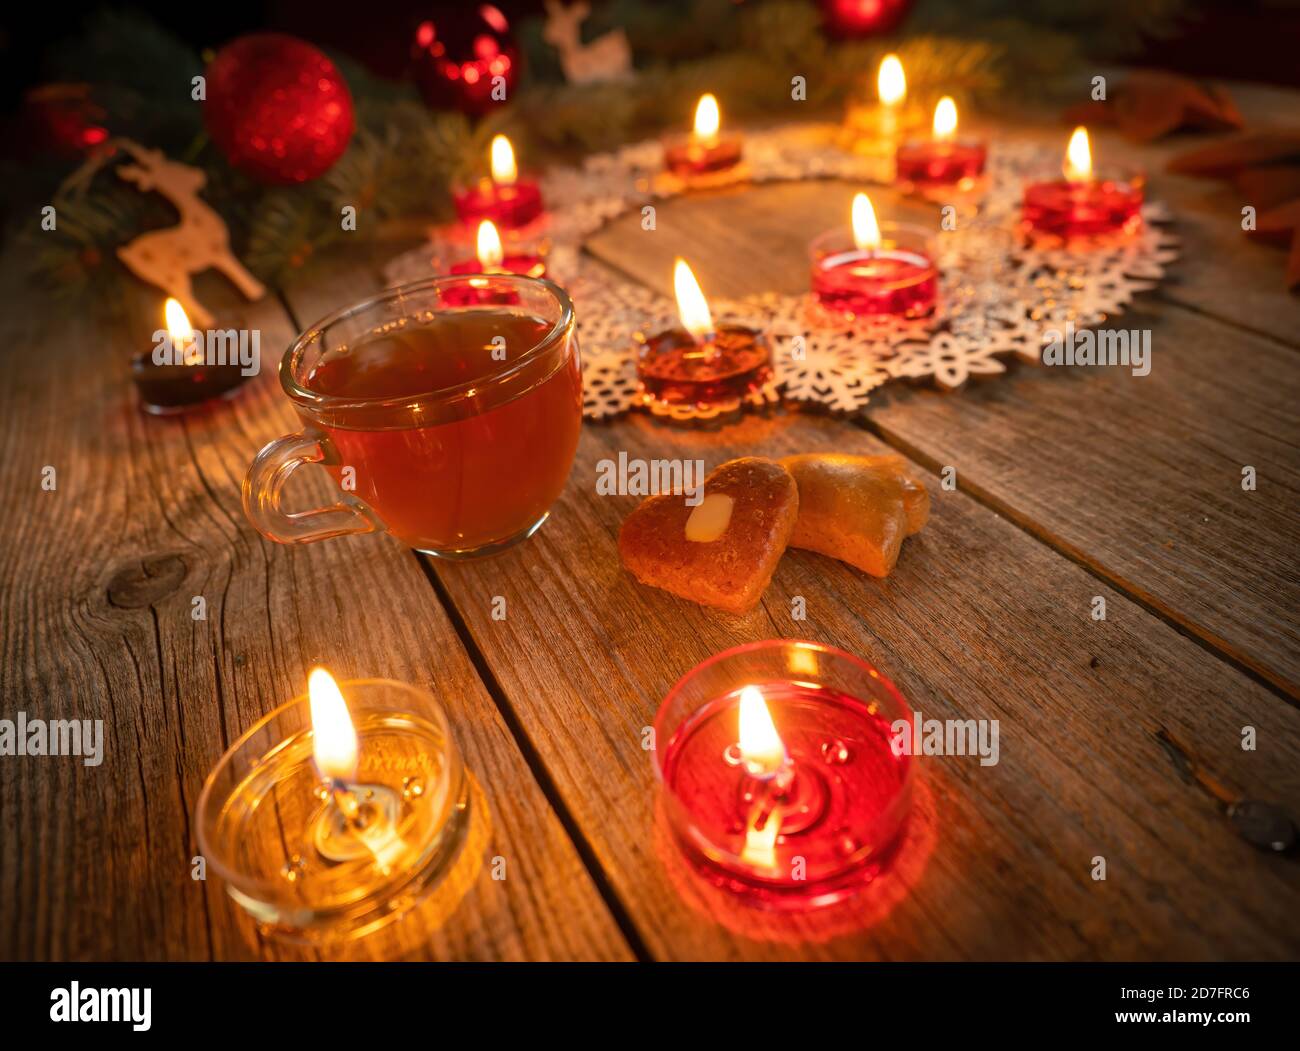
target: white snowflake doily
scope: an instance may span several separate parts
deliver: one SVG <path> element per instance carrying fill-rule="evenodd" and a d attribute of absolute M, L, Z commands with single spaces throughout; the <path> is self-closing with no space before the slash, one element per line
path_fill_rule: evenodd
<path fill-rule="evenodd" d="M 873 390 L 891 380 L 932 382 L 946 391 L 1005 371 L 1004 357 L 1040 362 L 1045 333 L 1070 321 L 1078 328 L 1094 327 L 1127 309 L 1137 293 L 1153 289 L 1178 254 L 1175 240 L 1158 225 L 1171 217 L 1160 202 L 1145 204 L 1141 230 L 1124 240 L 1065 246 L 1026 242 L 1018 227 L 1024 182 L 1053 168 L 1057 158 L 1033 143 L 1007 142 L 993 145 L 978 201 L 968 202 L 953 231 L 939 233 L 940 299 L 935 315 L 922 321 L 849 321 L 826 314 L 809 296 L 758 295 L 735 303 L 713 303 L 715 320 L 744 320 L 764 332 L 773 352 L 773 380 L 747 400 L 760 406 L 781 396 L 847 413 L 863 410 Z M 662 144 L 648 141 L 587 158 L 580 167 L 551 169 L 541 185 L 549 210 L 547 275 L 567 289 L 576 306 L 584 377 L 584 414 L 598 420 L 646 404 L 635 375 L 638 335 L 677 325 L 675 306 L 665 298 L 582 259 L 582 241 L 621 213 L 700 187 L 702 181 L 684 181 L 664 173 Z M 893 176 L 888 158 L 843 151 L 824 125 L 790 125 L 747 135 L 742 167 L 707 177 L 707 185 L 831 178 L 860 182 L 885 182 Z M 456 242 L 463 253 L 463 232 L 432 231 L 429 243 L 392 261 L 385 273 L 395 284 L 432 275 Z M 679 419 L 716 414 L 685 408 L 669 413 Z"/>

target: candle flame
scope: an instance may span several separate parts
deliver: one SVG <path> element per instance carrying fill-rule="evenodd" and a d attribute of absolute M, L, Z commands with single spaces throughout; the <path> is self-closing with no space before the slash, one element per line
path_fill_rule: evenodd
<path fill-rule="evenodd" d="M 164 314 L 167 329 L 174 343 L 178 344 L 191 339 L 194 334 L 191 324 L 183 307 L 176 298 L 168 298 L 165 303 Z"/>
<path fill-rule="evenodd" d="M 477 246 L 476 253 L 479 262 L 484 271 L 500 267 L 504 258 L 504 254 L 501 239 L 497 229 L 491 220 L 483 220 L 479 226 L 477 234 Z"/>
<path fill-rule="evenodd" d="M 357 740 L 353 724 L 345 701 L 333 677 L 323 667 L 315 667 L 309 675 L 309 700 L 313 734 L 313 758 L 318 771 L 323 778 L 342 781 L 346 783 L 354 781 L 357 773 Z"/>
<path fill-rule="evenodd" d="M 777 732 L 760 690 L 754 686 L 747 686 L 741 692 L 739 707 L 739 749 L 748 772 L 755 777 L 770 778 L 778 772 L 786 761 L 785 747 Z"/>
<path fill-rule="evenodd" d="M 715 96 L 709 92 L 699 98 L 694 118 L 694 138 L 706 141 L 715 139 L 719 132 L 720 126 L 720 113 L 718 103 Z"/>
<path fill-rule="evenodd" d="M 853 199 L 851 216 L 853 235 L 856 247 L 861 251 L 870 251 L 879 248 L 881 243 L 881 234 L 871 202 L 865 193 L 857 193 Z"/>
<path fill-rule="evenodd" d="M 957 108 L 953 99 L 949 96 L 944 96 L 937 104 L 934 112 L 933 123 L 933 136 L 936 141 L 943 142 L 950 142 L 954 139 L 958 124 Z"/>
<path fill-rule="evenodd" d="M 1063 170 L 1066 180 L 1072 182 L 1084 182 L 1090 179 L 1092 172 L 1092 163 L 1089 139 L 1086 128 L 1080 126 L 1075 129 L 1069 141 Z"/>
<path fill-rule="evenodd" d="M 684 327 L 698 341 L 713 335 L 714 329 L 713 322 L 708 304 L 690 267 L 682 258 L 676 258 L 674 270 L 674 286 L 679 315 Z"/>
<path fill-rule="evenodd" d="M 901 61 L 896 54 L 890 53 L 884 57 L 879 68 L 877 83 L 879 101 L 884 105 L 892 107 L 901 103 L 906 98 L 906 79 Z"/>
<path fill-rule="evenodd" d="M 492 178 L 495 183 L 502 185 L 513 185 L 516 181 L 518 173 L 513 147 L 506 136 L 498 134 L 491 140 L 490 155 L 490 166 Z"/>

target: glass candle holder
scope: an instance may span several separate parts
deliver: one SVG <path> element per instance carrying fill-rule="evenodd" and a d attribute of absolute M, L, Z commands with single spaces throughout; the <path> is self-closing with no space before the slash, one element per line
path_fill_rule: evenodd
<path fill-rule="evenodd" d="M 869 663 L 840 650 L 810 642 L 771 640 L 730 649 L 705 661 L 674 685 L 655 719 L 655 763 L 662 790 L 663 814 L 684 853 L 701 876 L 760 907 L 801 909 L 824 905 L 845 898 L 882 871 L 900 838 L 910 806 L 913 778 L 911 756 L 894 752 L 892 726 L 896 720 L 911 720 L 912 712 L 899 691 Z M 761 698 L 758 732 L 754 732 L 753 698 Z"/>
<path fill-rule="evenodd" d="M 727 132 L 705 139 L 692 135 L 672 137 L 664 142 L 665 165 L 669 172 L 683 179 L 711 175 L 734 168 L 741 160 L 743 153 L 743 138 L 739 133 Z"/>
<path fill-rule="evenodd" d="M 132 380 L 137 390 L 141 409 L 151 415 L 166 416 L 184 413 L 219 398 L 232 398 L 237 394 L 248 377 L 237 361 L 208 364 L 201 358 L 189 364 L 181 360 L 159 364 L 158 357 L 153 350 L 144 350 L 133 358 L 131 364 Z"/>
<path fill-rule="evenodd" d="M 851 229 L 841 228 L 825 232 L 810 243 L 811 285 L 814 298 L 829 312 L 851 318 L 891 316 L 903 319 L 915 319 L 930 315 L 937 305 L 939 271 L 935 261 L 937 249 L 927 230 L 911 224 L 884 222 L 879 224 L 880 242 L 876 248 L 857 248 Z"/>
<path fill-rule="evenodd" d="M 688 406 L 698 410 L 732 411 L 769 382 L 772 376 L 770 347 L 762 333 L 741 325 L 719 324 L 711 334 L 699 340 L 683 328 L 671 328 L 641 339 L 637 363 L 637 371 L 646 403 L 667 412 Z"/>
<path fill-rule="evenodd" d="M 509 287 L 487 281 L 476 281 L 472 275 L 517 275 L 537 279 L 547 275 L 545 246 L 540 242 L 523 243 L 507 241 L 499 261 L 486 266 L 473 250 L 435 266 L 437 270 L 456 276 L 465 276 L 470 278 L 458 287 L 448 289 L 444 299 L 451 306 L 459 307 L 481 305 L 493 305 L 512 306 L 518 304 L 518 295 Z"/>
<path fill-rule="evenodd" d="M 1145 175 L 1138 171 L 1111 169 L 1094 172 L 1087 180 L 1068 180 L 1060 176 L 1038 180 L 1026 184 L 1022 205 L 1023 226 L 1029 234 L 1065 240 L 1132 234 L 1141 226 L 1141 209 L 1144 201 Z"/>
<path fill-rule="evenodd" d="M 907 141 L 896 152 L 896 181 L 900 186 L 921 191 L 954 187 L 959 190 L 970 190 L 985 170 L 987 152 L 985 143 L 974 140 L 939 141 L 931 139 Z"/>
<path fill-rule="evenodd" d="M 357 736 L 358 774 L 349 788 L 366 821 L 367 832 L 348 836 L 329 781 L 323 780 L 313 761 L 313 731 L 308 695 L 303 695 L 269 713 L 234 743 L 207 778 L 198 803 L 196 823 L 200 851 L 234 900 L 268 933 L 296 942 L 328 942 L 361 937 L 411 910 L 434 889 L 456 855 L 468 825 L 468 785 L 461 758 L 440 705 L 428 691 L 392 680 L 366 679 L 340 682 Z"/>

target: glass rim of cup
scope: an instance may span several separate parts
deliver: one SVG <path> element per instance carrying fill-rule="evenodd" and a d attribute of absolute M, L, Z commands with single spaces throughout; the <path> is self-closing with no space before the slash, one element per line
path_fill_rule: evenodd
<path fill-rule="evenodd" d="M 390 287 L 335 311 L 304 329 L 294 340 L 281 358 L 279 373 L 281 387 L 291 400 L 305 408 L 327 409 L 366 408 L 372 409 L 407 408 L 413 403 L 455 401 L 490 384 L 497 385 L 513 377 L 550 351 L 575 327 L 575 314 L 572 302 L 563 288 L 546 278 L 512 274 L 460 274 L 440 275 Z M 438 288 L 461 287 L 476 281 L 526 286 L 539 285 L 559 304 L 560 313 L 543 337 L 525 353 L 498 371 L 458 384 L 410 394 L 369 397 L 342 397 L 314 391 L 300 383 L 295 375 L 298 359 L 326 329 L 360 315 L 385 303 Z M 449 308 L 444 312 L 461 314 L 492 308 L 490 304 Z"/>

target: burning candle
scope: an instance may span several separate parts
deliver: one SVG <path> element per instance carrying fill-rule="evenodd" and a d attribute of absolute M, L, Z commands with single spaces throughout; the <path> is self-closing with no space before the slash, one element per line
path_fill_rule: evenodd
<path fill-rule="evenodd" d="M 164 308 L 165 328 L 154 331 L 154 348 L 138 353 L 131 362 L 132 378 L 139 394 L 141 408 L 152 415 L 171 415 L 186 411 L 204 402 L 223 396 L 233 396 L 247 377 L 238 357 L 223 338 L 219 345 L 206 344 L 202 334 L 195 333 L 181 304 L 175 298 L 168 298 Z"/>
<path fill-rule="evenodd" d="M 530 250 L 517 246 L 507 255 L 498 230 L 491 220 L 483 220 L 478 227 L 474 254 L 451 265 L 449 270 L 452 275 L 486 274 L 490 275 L 515 274 L 536 278 L 544 277 L 546 273 L 545 262 L 539 250 Z M 472 278 L 465 285 L 448 290 L 444 297 L 448 305 L 457 306 L 492 303 L 508 305 L 518 302 L 518 297 L 510 290 L 486 281 L 477 284 Z"/>
<path fill-rule="evenodd" d="M 833 229 L 819 236 L 810 244 L 812 293 L 817 301 L 830 311 L 849 317 L 891 316 L 908 319 L 927 316 L 934 311 L 938 293 L 938 270 L 925 228 L 899 223 L 878 224 L 869 198 L 863 192 L 854 196 L 851 218 L 851 230 Z"/>
<path fill-rule="evenodd" d="M 512 273 L 536 278 L 545 276 L 546 270 L 544 260 L 539 251 L 528 251 L 516 245 L 508 255 L 496 226 L 492 221 L 485 219 L 479 224 L 474 255 L 452 265 L 449 271 L 453 274 L 469 274 L 478 273 L 493 274 Z"/>
<path fill-rule="evenodd" d="M 742 137 L 735 133 L 723 136 L 720 129 L 720 112 L 716 98 L 711 94 L 705 94 L 699 100 L 695 113 L 693 129 L 689 137 L 670 140 L 665 146 L 665 162 L 669 171 L 682 178 L 710 174 L 730 169 L 739 163 L 742 153 Z"/>
<path fill-rule="evenodd" d="M 519 175 L 512 145 L 505 135 L 497 135 L 492 139 L 489 156 L 491 177 L 480 181 L 474 186 L 453 191 L 454 206 L 462 223 L 473 229 L 485 219 L 493 221 L 499 229 L 512 230 L 527 227 L 542 215 L 543 205 L 539 186 L 536 181 Z"/>
<path fill-rule="evenodd" d="M 896 54 L 890 53 L 882 60 L 877 77 L 877 92 L 880 109 L 880 129 L 883 136 L 892 137 L 898 133 L 899 113 L 906 100 L 907 90 L 905 73 L 900 59 Z"/>
<path fill-rule="evenodd" d="M 771 380 L 770 349 L 760 332 L 740 325 L 715 325 L 706 299 L 688 264 L 680 258 L 675 261 L 674 287 L 682 327 L 665 330 L 642 341 L 637 368 L 647 405 L 665 411 L 688 407 L 697 410 L 731 411 Z"/>
<path fill-rule="evenodd" d="M 1068 240 L 1116 234 L 1129 234 L 1140 228 L 1145 178 L 1140 172 L 1094 172 L 1088 135 L 1085 128 L 1077 127 L 1069 140 L 1061 178 L 1032 182 L 1026 186 L 1022 206 L 1023 224 L 1030 233 Z"/>
<path fill-rule="evenodd" d="M 442 710 L 428 692 L 386 679 L 337 683 L 323 667 L 310 672 L 308 694 L 280 707 L 252 727 L 224 755 L 206 781 L 198 804 L 197 833 L 201 851 L 234 898 L 269 932 L 299 941 L 325 941 L 365 934 L 407 912 L 434 887 L 461 846 L 467 821 L 467 780 Z"/>
<path fill-rule="evenodd" d="M 954 100 L 946 95 L 937 104 L 934 113 L 931 139 L 911 141 L 899 147 L 896 156 L 896 177 L 898 182 L 922 190 L 940 187 L 955 187 L 963 190 L 971 188 L 985 169 L 986 147 L 982 142 L 957 140 L 958 115 Z"/>
<path fill-rule="evenodd" d="M 907 84 L 903 65 L 899 57 L 891 53 L 883 58 L 876 75 L 876 103 L 851 103 L 846 114 L 846 134 L 844 144 L 860 152 L 890 156 L 894 153 L 899 136 L 918 126 L 918 115 L 915 109 L 907 105 Z"/>
<path fill-rule="evenodd" d="M 893 747 L 893 723 L 912 718 L 909 706 L 894 686 L 869 664 L 839 650 L 809 642 L 772 640 L 731 649 L 707 660 L 675 685 L 655 717 L 656 767 L 663 791 L 663 812 L 688 859 L 704 877 L 763 907 L 813 907 L 845 897 L 881 871 L 901 833 L 909 809 L 912 773 L 910 756 Z"/>

